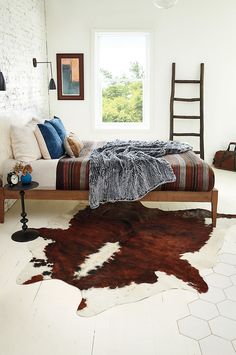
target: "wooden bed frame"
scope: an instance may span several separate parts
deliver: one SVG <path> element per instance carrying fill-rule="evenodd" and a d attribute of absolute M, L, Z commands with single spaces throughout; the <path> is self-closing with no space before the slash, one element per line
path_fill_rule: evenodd
<path fill-rule="evenodd" d="M 159 201 L 180 202 L 206 202 L 211 203 L 211 208 L 212 224 L 214 228 L 216 225 L 217 213 L 218 195 L 218 191 L 214 188 L 213 190 L 206 192 L 182 191 L 152 191 L 145 196 L 141 201 L 146 201 L 155 202 Z M 40 200 L 88 200 L 89 195 L 89 191 L 59 190 L 44 190 L 37 189 L 25 191 L 25 199 Z M 5 199 L 20 199 L 19 191 L 11 191 L 0 186 L 0 223 L 4 223 L 4 203 Z"/>

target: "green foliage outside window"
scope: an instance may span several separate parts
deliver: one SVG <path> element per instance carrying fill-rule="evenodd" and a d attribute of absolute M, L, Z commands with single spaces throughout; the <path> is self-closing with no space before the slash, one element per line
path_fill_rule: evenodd
<path fill-rule="evenodd" d="M 143 70 L 141 66 L 137 61 L 131 64 L 129 71 L 129 76 L 123 75 L 119 77 L 113 78 L 112 74 L 102 68 L 101 72 L 104 78 L 105 86 L 102 92 L 102 122 L 142 122 L 143 118 L 143 80 L 144 74 Z"/>

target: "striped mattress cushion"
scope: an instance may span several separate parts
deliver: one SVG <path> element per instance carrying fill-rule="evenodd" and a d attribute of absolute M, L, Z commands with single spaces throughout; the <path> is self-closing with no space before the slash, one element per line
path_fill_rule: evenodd
<path fill-rule="evenodd" d="M 180 154 L 165 155 L 166 160 L 170 163 L 176 176 L 176 182 L 165 184 L 159 187 L 158 190 L 181 191 L 209 191 L 213 189 L 214 185 L 214 173 L 211 167 L 204 161 L 191 151 Z M 57 168 L 56 188 L 60 190 L 89 190 L 89 157 L 93 150 L 93 149 L 103 145 L 106 142 L 84 142 L 84 147 L 81 152 L 80 157 L 76 158 L 64 157 L 59 160 Z"/>

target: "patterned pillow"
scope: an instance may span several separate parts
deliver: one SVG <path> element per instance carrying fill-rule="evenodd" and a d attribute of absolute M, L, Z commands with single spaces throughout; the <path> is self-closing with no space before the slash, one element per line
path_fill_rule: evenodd
<path fill-rule="evenodd" d="M 84 145 L 82 141 L 73 133 L 70 133 L 70 135 L 64 139 L 64 147 L 67 154 L 68 155 L 71 157 L 79 157 L 81 151 Z"/>
<path fill-rule="evenodd" d="M 52 125 L 55 129 L 60 137 L 62 141 L 63 142 L 67 134 L 66 130 L 61 119 L 55 116 L 54 117 L 54 118 L 50 120 L 45 120 L 45 123 L 48 123 Z"/>
<path fill-rule="evenodd" d="M 46 122 L 43 124 L 37 124 L 36 128 L 35 133 L 41 153 L 44 159 L 57 159 L 61 157 L 64 153 L 65 151 L 64 149 L 63 142 L 58 134 L 56 130 L 50 123 Z"/>

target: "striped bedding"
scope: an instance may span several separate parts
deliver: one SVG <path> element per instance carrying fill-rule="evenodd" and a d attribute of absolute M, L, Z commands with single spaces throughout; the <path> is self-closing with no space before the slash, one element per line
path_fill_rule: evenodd
<path fill-rule="evenodd" d="M 211 167 L 204 161 L 191 151 L 180 154 L 165 155 L 166 160 L 170 163 L 176 176 L 176 182 L 165 184 L 159 187 L 158 190 L 181 191 L 211 191 L 214 186 L 214 173 Z M 56 188 L 60 190 L 89 190 L 89 157 L 93 149 L 103 145 L 106 142 L 85 142 L 84 147 L 79 158 L 74 158 L 64 157 L 59 160 L 57 165 L 56 180 Z"/>

